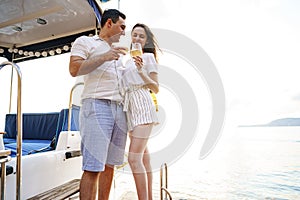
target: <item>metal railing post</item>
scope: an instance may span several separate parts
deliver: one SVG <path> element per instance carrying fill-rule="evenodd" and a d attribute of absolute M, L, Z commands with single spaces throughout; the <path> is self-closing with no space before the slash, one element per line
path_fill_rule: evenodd
<path fill-rule="evenodd" d="M 70 133 L 71 129 L 71 124 L 72 114 L 72 110 L 73 94 L 74 90 L 78 87 L 76 86 L 83 85 L 85 84 L 82 82 L 78 82 L 80 83 L 76 83 L 72 88 L 70 94 L 69 103 L 69 107 L 68 122 L 68 130 Z"/>
<path fill-rule="evenodd" d="M 168 200 L 168 196 L 170 200 L 172 200 L 172 198 L 171 194 L 168 190 L 168 173 L 167 164 L 165 163 L 161 165 L 160 172 L 160 200 Z M 163 199 L 164 194 L 165 192 L 165 198 Z"/>
<path fill-rule="evenodd" d="M 19 66 L 12 62 L 7 61 L 0 63 L 0 71 L 4 66 L 9 65 L 11 65 L 15 70 L 17 72 L 18 78 L 18 83 L 17 102 L 17 148 L 16 161 L 17 159 L 16 166 L 16 191 L 16 200 L 20 200 L 21 198 L 21 176 L 22 176 L 21 172 L 21 168 L 22 148 L 22 117 L 21 106 L 22 82 L 22 75 Z"/>

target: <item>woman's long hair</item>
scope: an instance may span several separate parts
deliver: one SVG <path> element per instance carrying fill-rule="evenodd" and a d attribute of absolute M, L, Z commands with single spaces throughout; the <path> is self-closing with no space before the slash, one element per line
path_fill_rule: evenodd
<path fill-rule="evenodd" d="M 154 35 L 148 26 L 144 24 L 138 23 L 132 28 L 132 32 L 136 27 L 140 27 L 144 29 L 147 36 L 147 40 L 145 45 L 143 49 L 144 54 L 145 52 L 149 53 L 153 53 L 156 60 L 157 61 L 158 61 L 157 54 L 158 49 L 160 51 L 161 51 L 158 45 L 158 43 Z"/>

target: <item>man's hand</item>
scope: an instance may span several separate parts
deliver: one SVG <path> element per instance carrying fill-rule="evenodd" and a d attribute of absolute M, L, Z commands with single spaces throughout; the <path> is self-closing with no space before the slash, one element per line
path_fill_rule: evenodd
<path fill-rule="evenodd" d="M 106 60 L 109 61 L 114 60 L 118 60 L 121 54 L 122 55 L 126 55 L 127 51 L 128 53 L 128 48 L 124 47 L 118 47 L 112 46 L 112 47 L 109 51 L 105 53 Z"/>

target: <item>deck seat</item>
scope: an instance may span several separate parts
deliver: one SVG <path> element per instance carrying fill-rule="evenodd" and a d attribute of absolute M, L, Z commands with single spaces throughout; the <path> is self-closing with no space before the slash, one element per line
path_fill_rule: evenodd
<path fill-rule="evenodd" d="M 23 125 L 22 123 L 23 130 L 22 151 L 22 155 L 26 155 L 41 152 L 49 151 L 55 149 L 59 136 L 61 131 L 67 131 L 68 127 L 69 109 L 63 109 L 59 112 L 43 113 L 24 113 L 23 116 Z M 16 139 L 17 135 L 16 120 L 16 114 L 7 114 L 5 124 L 5 131 L 6 133 L 3 138 L 5 149 L 10 149 L 12 158 L 16 156 L 16 145 L 17 147 Z M 70 126 L 71 131 L 79 131 L 79 115 L 80 107 L 73 104 L 72 108 L 71 127 Z"/>
<path fill-rule="evenodd" d="M 16 141 L 16 139 L 14 138 L 9 138 L 3 137 L 3 140 L 4 144 L 15 143 Z"/>
<path fill-rule="evenodd" d="M 62 131 L 67 131 L 68 129 L 69 111 L 69 109 L 62 109 L 60 112 L 56 133 L 55 140 L 54 148 L 56 147 L 61 130 Z M 79 131 L 79 119 L 80 107 L 76 105 L 72 105 L 72 111 L 71 122 L 70 131 Z"/>
<path fill-rule="evenodd" d="M 51 149 L 45 148 L 50 146 L 51 140 L 27 140 L 27 142 L 22 141 L 22 155 L 26 155 L 30 154 L 37 153 L 37 152 L 37 150 L 41 150 L 39 151 L 38 152 L 43 152 Z M 15 157 L 17 152 L 16 146 L 18 145 L 15 143 L 8 143 L 10 144 L 6 144 L 5 147 L 6 149 L 10 149 L 11 151 L 11 157 Z"/>
<path fill-rule="evenodd" d="M 56 147 L 60 133 L 63 131 L 67 131 L 68 129 L 69 112 L 69 108 L 65 109 L 63 109 L 60 111 L 57 125 L 56 133 L 50 144 L 45 148 L 40 149 L 29 152 L 31 155 L 31 153 L 35 153 L 53 150 L 57 149 L 56 148 Z M 72 105 L 72 111 L 70 131 L 79 131 L 79 118 L 80 106 Z"/>
<path fill-rule="evenodd" d="M 60 112 L 53 112 L 49 113 L 23 113 L 23 125 L 22 123 L 23 130 L 22 151 L 22 155 L 27 155 L 28 153 L 38 149 L 42 149 L 48 147 L 51 143 L 56 134 L 57 126 Z M 6 133 L 3 138 L 5 147 L 5 149 L 10 149 L 12 153 L 10 154 L 13 158 L 16 154 L 16 139 L 17 135 L 16 118 L 16 114 L 7 114 L 5 124 L 5 131 Z"/>

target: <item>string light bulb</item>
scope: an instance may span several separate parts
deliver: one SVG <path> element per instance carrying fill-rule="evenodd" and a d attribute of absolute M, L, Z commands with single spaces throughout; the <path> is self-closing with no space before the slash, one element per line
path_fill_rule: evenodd
<path fill-rule="evenodd" d="M 42 54 L 43 57 L 46 57 L 48 53 L 46 52 L 48 51 L 43 51 Z"/>
<path fill-rule="evenodd" d="M 54 50 L 50 50 L 49 53 L 51 56 L 55 55 L 55 54 Z"/>
<path fill-rule="evenodd" d="M 64 51 L 68 51 L 69 50 L 69 46 L 68 45 L 64 45 L 63 48 Z"/>
<path fill-rule="evenodd" d="M 38 57 L 40 57 L 41 53 L 39 52 L 35 52 L 35 56 Z"/>
<path fill-rule="evenodd" d="M 55 50 L 57 54 L 61 54 L 61 52 L 62 52 L 60 48 L 58 48 Z"/>

